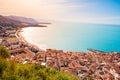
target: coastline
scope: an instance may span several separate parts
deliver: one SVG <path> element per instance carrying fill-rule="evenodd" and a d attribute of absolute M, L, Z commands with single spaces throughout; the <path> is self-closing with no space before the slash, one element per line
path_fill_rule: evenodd
<path fill-rule="evenodd" d="M 46 67 L 50 69 L 50 71 L 52 67 L 55 70 L 64 72 L 70 74 L 74 75 L 82 79 L 88 79 L 86 78 L 97 79 L 104 79 L 102 80 L 110 79 L 119 80 L 120 78 L 120 52 L 116 52 L 112 51 L 111 52 L 107 52 L 96 50 L 94 49 L 100 49 L 96 46 L 88 49 L 91 52 L 84 52 L 86 51 L 81 52 L 81 50 L 77 51 L 73 50 L 70 51 L 62 49 L 58 49 L 57 47 L 53 48 L 52 47 L 48 48 L 46 46 L 46 50 L 44 50 L 41 48 L 45 46 L 40 44 L 45 43 L 46 43 L 44 37 L 49 41 L 53 41 L 51 42 L 47 42 L 47 46 L 50 43 L 54 42 L 54 44 L 56 43 L 60 43 L 55 45 L 60 46 L 59 44 L 61 44 L 62 40 L 63 40 L 67 41 L 63 43 L 66 48 L 69 46 L 73 48 L 79 47 L 80 49 L 80 46 L 85 48 L 86 50 L 87 48 L 82 45 L 81 40 L 79 41 L 78 39 L 74 41 L 75 40 L 71 41 L 71 37 L 72 36 L 64 33 L 73 33 L 73 31 L 78 34 L 71 34 L 75 37 L 72 37 L 74 39 L 79 36 L 84 36 L 85 39 L 82 40 L 86 43 L 87 47 L 92 47 L 88 45 L 87 44 L 95 45 L 94 44 L 99 45 L 97 46 L 102 45 L 102 47 L 108 48 L 108 47 L 112 48 L 112 46 L 103 46 L 105 45 L 100 44 L 101 39 L 103 40 L 102 44 L 105 41 L 109 42 L 109 40 L 111 41 L 108 36 L 99 35 L 99 37 L 97 37 L 97 41 L 98 39 L 100 40 L 96 43 L 95 44 L 96 39 L 96 37 L 94 37 L 93 33 L 90 35 L 88 35 L 88 34 L 91 29 L 92 32 L 97 31 L 96 33 L 100 33 L 104 31 L 102 30 L 106 30 L 106 26 L 105 28 L 98 28 L 98 26 L 88 27 L 87 26 L 82 30 L 83 29 L 78 27 L 81 25 L 74 27 L 74 25 L 70 27 L 68 26 L 67 28 L 66 23 L 63 27 L 59 24 L 57 25 L 53 25 L 53 29 L 52 27 L 46 28 L 51 31 L 53 32 L 51 33 L 44 31 L 47 33 L 44 35 L 41 34 L 45 32 L 42 32 L 42 29 L 39 30 L 35 29 L 35 30 L 30 28 L 28 31 L 34 31 L 29 33 L 24 29 L 27 28 L 28 28 L 32 25 L 23 26 L 25 25 L 17 26 L 18 25 L 11 26 L 10 24 L 10 26 L 5 23 L 7 25 L 4 25 L 0 26 L 0 36 L 2 39 L 0 42 L 2 46 L 6 48 L 10 53 L 9 58 L 7 58 L 8 62 L 10 60 L 12 60 L 18 63 L 19 64 L 25 64 L 29 65 L 33 64 L 37 67 L 39 67 L 35 65 L 38 64 L 42 67 Z M 114 26 L 112 26 L 112 28 L 110 29 L 109 27 L 107 28 L 108 32 L 102 34 L 111 33 L 111 30 L 113 30 L 115 31 L 112 32 L 117 32 L 117 33 L 108 35 L 110 36 L 114 36 L 116 34 L 116 39 L 119 34 L 116 30 L 119 30 L 119 28 L 115 29 L 113 28 Z M 79 32 L 83 31 L 83 33 L 77 33 L 76 29 L 79 30 L 79 29 L 82 31 L 77 31 Z M 62 33 L 58 33 L 61 35 L 56 35 L 57 30 L 58 30 Z M 71 27 L 71 32 L 63 31 L 61 30 L 69 30 Z M 66 45 L 71 43 L 72 41 L 73 43 L 75 45 Z M 91 40 L 91 36 L 93 40 L 94 39 L 93 43 L 89 40 Z M 49 35 L 50 34 L 55 34 L 55 36 Z M 35 40 L 36 38 L 37 37 L 39 38 L 39 40 Z M 38 36 L 37 36 L 34 35 L 35 32 Z M 120 50 L 118 47 L 120 46 L 116 47 L 114 47 Z M 41 28 L 46 26 L 38 26 L 41 27 Z M 37 43 L 36 41 L 42 41 Z M 4 52 L 6 51 L 2 51 L 2 55 Z M 68 41 L 67 39 L 66 37 L 68 37 Z M 52 39 L 54 40 L 50 40 L 50 38 Z M 32 68 L 33 70 L 33 66 L 31 66 Z M 74 43 L 75 41 L 77 44 Z M 118 41 L 117 44 L 119 45 Z M 64 76 L 59 75 L 62 77 Z M 21 32 L 25 31 L 24 32 L 24 33 Z M 87 33 L 87 36 L 85 36 Z M 64 36 L 65 38 L 65 39 L 63 38 Z M 81 37 L 80 37 L 81 39 L 83 38 Z M 103 38 L 106 37 L 106 39 Z M 80 42 L 80 44 L 77 43 Z M 86 39 L 87 41 L 84 40 Z M 69 43 L 66 42 L 71 42 Z M 67 80 L 66 76 L 65 77 Z"/>
<path fill-rule="evenodd" d="M 108 79 L 114 78 L 118 78 L 119 80 L 119 73 L 120 71 L 118 66 L 120 65 L 119 61 L 120 53 L 118 52 L 111 52 L 108 54 L 107 52 L 103 52 L 95 50 L 90 48 L 91 52 L 82 52 L 66 51 L 66 52 L 62 50 L 54 49 L 49 49 L 47 48 L 45 52 L 45 50 L 41 50 L 37 45 L 33 44 L 26 40 L 24 36 L 20 33 L 23 31 L 23 28 L 20 28 L 16 30 L 14 34 L 15 34 L 17 38 L 19 43 L 16 44 L 20 47 L 18 47 L 15 52 L 13 51 L 11 58 L 12 60 L 13 58 L 16 62 L 24 64 L 41 64 L 41 66 L 45 66 L 49 68 L 53 68 L 57 70 L 62 71 L 69 74 L 75 75 L 79 77 L 85 79 L 83 78 L 90 77 L 94 79 L 98 79 L 100 77 L 104 79 L 104 76 L 108 75 Z M 37 49 L 38 47 L 39 51 L 34 51 L 36 47 Z M 97 74 L 93 73 L 96 72 L 101 73 L 96 75 Z M 23 44 L 21 47 L 21 43 Z M 20 52 L 21 50 L 22 52 L 22 53 Z M 14 50 L 16 49 L 12 49 Z M 113 73 L 114 71 L 114 75 Z M 14 46 L 14 43 L 13 44 Z M 94 77 L 95 76 L 97 77 Z"/>
<path fill-rule="evenodd" d="M 37 44 L 34 43 L 32 43 L 25 39 L 25 37 L 22 35 L 22 32 L 23 32 L 23 28 L 18 29 L 15 34 L 19 41 L 24 44 L 30 46 L 36 49 L 38 49 L 39 51 L 46 51 L 47 49 L 53 49 L 53 48 L 41 48 L 41 47 L 37 46 Z M 87 48 L 87 49 L 89 52 L 104 52 L 105 53 L 104 51 L 96 50 L 91 48 Z M 64 52 L 76 52 L 76 51 L 65 51 L 65 50 L 63 50 Z M 58 50 L 58 49 L 55 49 L 55 50 Z M 25 27 L 24 27 L 25 28 Z M 79 52 L 80 52 L 80 51 Z"/>
<path fill-rule="evenodd" d="M 119 47 L 120 43 L 118 43 L 120 40 L 120 39 L 116 37 L 119 36 L 117 31 L 119 28 L 115 29 L 113 25 L 110 29 L 109 26 L 99 26 L 99 27 L 95 25 L 88 27 L 87 28 L 87 24 L 85 27 L 79 25 L 75 27 L 71 24 L 71 29 L 69 29 L 69 26 L 65 25 L 68 23 L 60 25 L 60 23 L 54 23 L 54 24 L 49 26 L 45 28 L 39 27 L 29 27 L 22 30 L 26 32 L 22 32 L 22 34 L 25 38 L 27 40 L 33 44 L 35 43 L 35 45 L 40 46 L 39 47 L 44 49 L 45 48 L 51 48 L 61 50 L 67 51 L 84 52 L 90 52 L 86 49 L 91 48 L 102 51 L 107 52 L 116 51 L 114 52 L 119 52 Z M 101 34 L 98 36 L 96 36 L 98 35 L 93 33 L 98 32 Z M 96 31 L 92 31 L 92 30 L 94 27 Z M 105 31 L 104 30 L 104 28 L 106 30 L 108 31 Z M 111 45 L 112 45 L 112 47 L 108 46 Z M 101 33 L 103 32 L 101 31 L 104 31 L 105 32 Z M 113 32 L 110 31 L 113 30 Z M 79 35 L 79 36 L 76 35 L 80 34 Z M 75 31 L 77 32 L 74 32 Z M 75 33 L 72 33 L 73 32 Z M 112 37 L 113 36 L 115 37 Z M 98 44 L 99 43 L 101 44 Z"/>
<path fill-rule="evenodd" d="M 41 50 L 43 49 L 41 49 L 36 45 L 31 43 L 25 39 L 25 37 L 20 33 L 23 32 L 23 28 L 21 28 L 16 31 L 16 36 L 20 42 L 24 44 L 35 48 L 36 49 Z"/>

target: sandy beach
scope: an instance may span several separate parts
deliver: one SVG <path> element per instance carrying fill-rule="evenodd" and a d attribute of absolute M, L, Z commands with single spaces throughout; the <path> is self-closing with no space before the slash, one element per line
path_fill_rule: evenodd
<path fill-rule="evenodd" d="M 23 32 L 23 29 L 21 27 L 20 29 L 16 31 L 16 36 L 20 42 L 31 47 L 34 47 L 36 49 L 41 50 L 38 46 L 31 43 L 26 40 L 24 36 L 22 36 L 21 32 Z"/>

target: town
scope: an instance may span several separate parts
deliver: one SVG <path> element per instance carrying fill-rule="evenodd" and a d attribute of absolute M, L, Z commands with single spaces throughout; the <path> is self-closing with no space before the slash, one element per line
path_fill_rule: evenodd
<path fill-rule="evenodd" d="M 20 33 L 22 30 L 21 28 L 17 27 L 8 26 L 6 27 L 0 26 L 0 45 L 2 45 L 4 46 L 10 51 L 11 55 L 10 59 L 12 59 L 19 63 L 24 64 L 40 64 L 43 66 L 49 67 L 50 68 L 54 68 L 57 70 L 63 71 L 66 73 L 75 75 L 82 78 L 82 79 L 86 79 L 87 77 L 91 77 L 92 79 L 99 80 L 119 80 L 120 78 L 120 53 L 118 52 L 108 52 L 110 53 L 104 52 L 93 50 L 90 51 L 92 52 L 69 52 L 71 51 L 66 52 L 62 50 L 50 49 L 42 50 L 40 49 L 36 46 L 27 42 L 22 36 Z"/>

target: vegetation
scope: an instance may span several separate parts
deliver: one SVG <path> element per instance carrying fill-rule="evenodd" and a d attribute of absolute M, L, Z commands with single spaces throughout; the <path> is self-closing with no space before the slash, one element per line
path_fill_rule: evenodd
<path fill-rule="evenodd" d="M 72 75 L 69 75 L 59 71 L 57 71 L 54 69 L 49 68 L 41 66 L 40 64 L 21 64 L 14 62 L 16 61 L 10 60 L 9 61 L 5 58 L 9 57 L 9 51 L 6 51 L 8 50 L 4 48 L 6 47 L 0 47 L 0 80 L 79 80 L 79 78 Z"/>
<path fill-rule="evenodd" d="M 1 46 L 0 47 L 0 57 L 5 58 L 9 57 L 10 55 L 10 53 L 5 47 Z"/>

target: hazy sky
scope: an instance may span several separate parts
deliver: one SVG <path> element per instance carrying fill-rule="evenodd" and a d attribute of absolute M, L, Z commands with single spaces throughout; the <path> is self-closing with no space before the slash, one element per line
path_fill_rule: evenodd
<path fill-rule="evenodd" d="M 58 20 L 70 21 L 85 22 L 102 23 L 119 24 L 120 24 L 120 0 L 0 0 L 0 14 L 3 15 L 12 15 L 25 16 L 30 17 L 43 19 Z"/>

